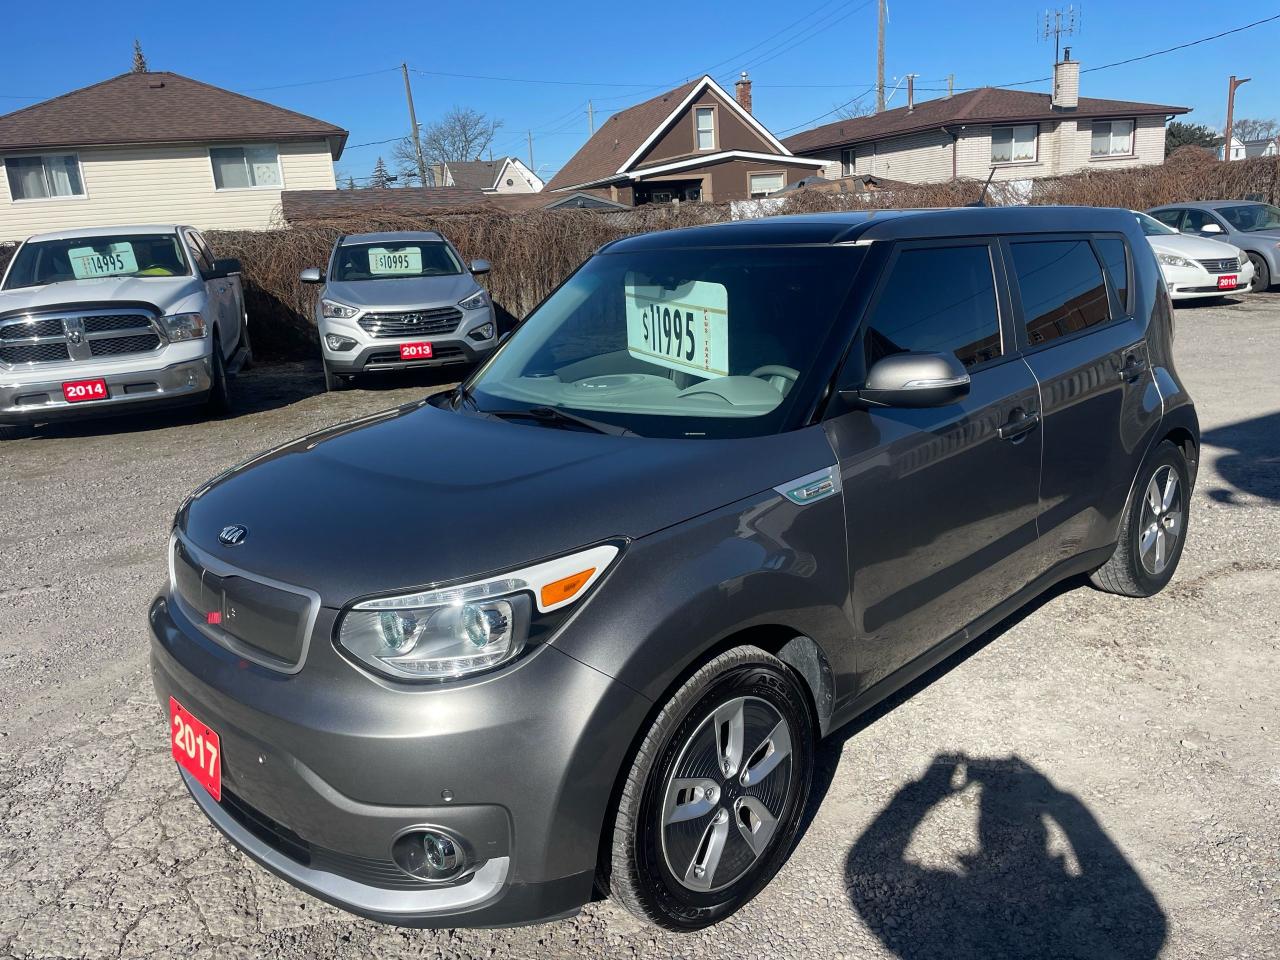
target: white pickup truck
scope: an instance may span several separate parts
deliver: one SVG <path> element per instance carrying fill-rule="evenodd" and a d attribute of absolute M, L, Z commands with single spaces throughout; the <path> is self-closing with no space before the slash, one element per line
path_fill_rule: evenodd
<path fill-rule="evenodd" d="M 176 225 L 149 225 L 63 231 L 33 236 L 17 249 L 0 284 L 0 438 L 41 422 L 67 417 L 100 415 L 168 405 L 206 404 L 212 414 L 225 413 L 230 407 L 229 378 L 252 359 L 238 260 L 217 259 L 197 229 Z"/>

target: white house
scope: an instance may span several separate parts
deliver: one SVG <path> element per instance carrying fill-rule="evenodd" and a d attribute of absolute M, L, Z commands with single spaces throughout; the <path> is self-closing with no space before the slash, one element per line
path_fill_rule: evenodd
<path fill-rule="evenodd" d="M 334 125 L 170 72 L 141 72 L 125 74 L 4 115 L 0 120 L 0 241 L 20 240 L 35 233 L 58 229 L 146 222 L 177 222 L 207 229 L 263 229 L 277 220 L 282 190 L 335 188 L 334 161 L 340 157 L 348 132 Z"/>
<path fill-rule="evenodd" d="M 545 185 L 543 180 L 525 164 L 515 156 L 505 156 L 497 159 L 460 162 L 456 161 L 443 162 L 431 165 L 436 186 L 477 189 L 487 194 L 532 193 L 540 192 Z"/>
<path fill-rule="evenodd" d="M 873 115 L 840 120 L 788 137 L 783 143 L 796 155 L 827 160 L 825 174 L 828 179 L 869 175 L 909 183 L 941 182 L 957 178 L 985 179 L 994 172 L 994 180 L 1024 182 L 1091 170 L 1163 163 L 1167 119 L 1190 111 L 1186 107 L 1079 96 L 1079 61 L 1066 59 L 1056 65 L 1052 93 L 985 87 L 900 107 Z"/>

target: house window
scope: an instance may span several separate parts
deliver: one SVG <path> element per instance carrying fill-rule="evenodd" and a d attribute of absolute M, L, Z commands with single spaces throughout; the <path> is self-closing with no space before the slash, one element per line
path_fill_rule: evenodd
<path fill-rule="evenodd" d="M 992 128 L 991 159 L 992 164 L 1032 162 L 1037 160 L 1037 144 L 1038 124 L 1027 124 L 1018 126 L 996 127 Z"/>
<path fill-rule="evenodd" d="M 209 148 L 216 190 L 263 188 L 280 188 L 282 181 L 277 148 L 271 145 Z"/>
<path fill-rule="evenodd" d="M 1134 120 L 1113 120 L 1111 121 L 1095 121 L 1092 126 L 1091 157 L 1129 156 L 1133 155 L 1133 140 Z"/>
<path fill-rule="evenodd" d="M 696 131 L 696 144 L 698 150 L 715 150 L 715 110 L 711 107 L 700 107 L 695 109 Z"/>
<path fill-rule="evenodd" d="M 751 198 L 762 198 L 779 191 L 785 186 L 785 175 L 781 172 L 751 174 L 749 178 L 749 193 Z"/>
<path fill-rule="evenodd" d="M 45 199 L 63 197 L 81 197 L 85 195 L 78 159 L 75 154 L 16 157 L 10 157 L 4 160 L 11 197 L 15 200 Z"/>
<path fill-rule="evenodd" d="M 850 148 L 841 151 L 841 162 L 842 176 L 853 176 L 856 172 L 856 149 Z"/>

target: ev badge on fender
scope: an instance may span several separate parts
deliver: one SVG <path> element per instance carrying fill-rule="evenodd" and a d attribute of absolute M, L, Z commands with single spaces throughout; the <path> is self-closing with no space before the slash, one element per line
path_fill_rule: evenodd
<path fill-rule="evenodd" d="M 225 526 L 221 531 L 218 536 L 219 541 L 224 545 L 233 546 L 242 543 L 247 536 L 248 531 L 245 526 L 237 524 Z"/>

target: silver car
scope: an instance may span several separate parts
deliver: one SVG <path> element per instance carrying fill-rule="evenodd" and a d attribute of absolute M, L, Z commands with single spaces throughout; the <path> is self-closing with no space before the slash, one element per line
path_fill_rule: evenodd
<path fill-rule="evenodd" d="M 325 273 L 314 267 L 301 272 L 302 283 L 324 284 L 314 311 L 320 336 L 326 385 L 329 390 L 342 389 L 357 374 L 478 362 L 488 356 L 497 344 L 497 326 L 490 295 L 474 278 L 490 271 L 488 262 L 476 259 L 468 268 L 452 244 L 437 232 L 425 231 L 353 234 L 338 238 Z"/>

